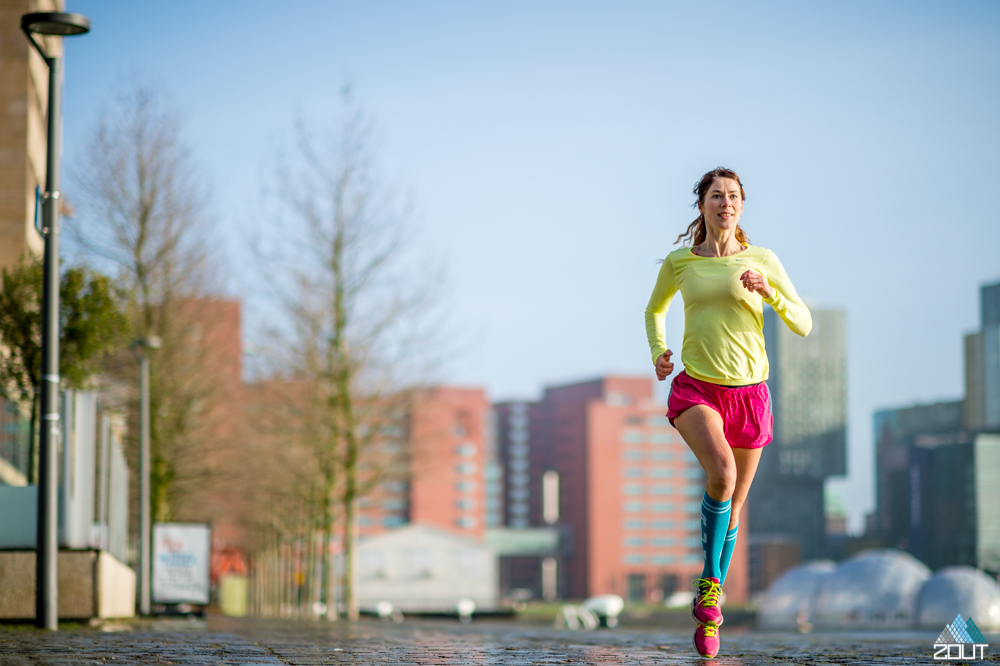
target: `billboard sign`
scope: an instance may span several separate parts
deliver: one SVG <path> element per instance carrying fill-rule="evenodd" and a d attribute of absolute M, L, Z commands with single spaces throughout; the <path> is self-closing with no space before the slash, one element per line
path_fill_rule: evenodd
<path fill-rule="evenodd" d="M 211 546 L 211 533 L 209 525 L 186 523 L 158 523 L 153 525 L 152 599 L 154 603 L 175 603 L 208 604 L 210 592 L 209 581 Z"/>

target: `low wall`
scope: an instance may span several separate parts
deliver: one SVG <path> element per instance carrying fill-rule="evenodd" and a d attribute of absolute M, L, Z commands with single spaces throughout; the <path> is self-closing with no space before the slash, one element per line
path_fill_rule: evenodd
<path fill-rule="evenodd" d="M 135 572 L 105 551 L 88 549 L 84 550 L 60 550 L 58 557 L 58 618 L 68 620 L 80 620 L 93 618 L 132 617 L 135 612 Z M 0 620 L 29 620 L 35 618 L 35 572 L 36 554 L 34 550 L 0 550 Z"/>

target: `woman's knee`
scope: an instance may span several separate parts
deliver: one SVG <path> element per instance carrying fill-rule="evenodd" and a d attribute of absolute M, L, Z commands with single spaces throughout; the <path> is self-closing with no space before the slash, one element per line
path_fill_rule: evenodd
<path fill-rule="evenodd" d="M 736 465 L 729 461 L 725 461 L 706 470 L 706 484 L 709 495 L 714 499 L 720 501 L 724 501 L 731 498 L 735 490 L 737 475 Z"/>

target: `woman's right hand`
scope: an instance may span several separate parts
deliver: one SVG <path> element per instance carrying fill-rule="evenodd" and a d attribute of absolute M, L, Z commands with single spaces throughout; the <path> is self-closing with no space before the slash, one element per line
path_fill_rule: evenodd
<path fill-rule="evenodd" d="M 658 357 L 655 363 L 655 370 L 658 380 L 662 381 L 664 380 L 673 373 L 674 365 L 670 359 L 672 352 L 669 349 Z"/>

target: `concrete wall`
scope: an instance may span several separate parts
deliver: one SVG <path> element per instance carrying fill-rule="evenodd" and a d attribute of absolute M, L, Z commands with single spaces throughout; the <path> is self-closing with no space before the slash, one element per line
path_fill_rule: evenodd
<path fill-rule="evenodd" d="M 94 550 L 61 550 L 58 559 L 58 615 L 60 619 L 87 619 L 95 617 L 130 617 L 134 615 L 135 599 L 135 573 L 106 552 Z M 35 550 L 0 551 L 0 620 L 28 620 L 35 617 Z"/>

